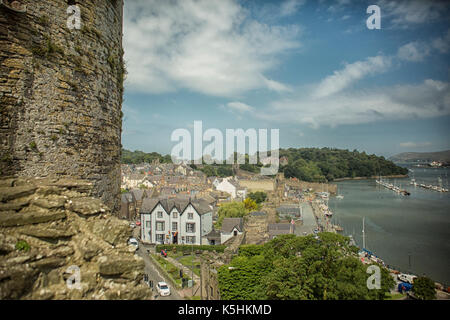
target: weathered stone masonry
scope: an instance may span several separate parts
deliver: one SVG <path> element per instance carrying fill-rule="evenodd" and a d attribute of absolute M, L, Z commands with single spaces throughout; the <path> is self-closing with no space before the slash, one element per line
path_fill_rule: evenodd
<path fill-rule="evenodd" d="M 20 0 L 27 8 L 26 13 L 17 13 L 0 4 L 0 176 L 71 177 L 86 179 L 93 183 L 93 195 L 100 197 L 115 213 L 119 210 L 121 129 L 121 109 L 124 73 L 122 43 L 122 22 L 123 0 L 91 0 L 77 1 L 81 11 L 82 30 L 70 30 L 67 26 L 67 7 L 73 1 L 59 0 Z"/>
<path fill-rule="evenodd" d="M 142 281 L 144 262 L 127 243 L 132 231 L 127 222 L 112 216 L 119 210 L 121 110 L 124 73 L 122 43 L 122 0 L 89 0 L 77 1 L 81 9 L 82 29 L 70 31 L 67 27 L 67 7 L 75 1 L 55 0 L 18 0 L 19 4 L 26 5 L 26 13 L 18 13 L 0 4 L 0 273 L 0 299 L 151 299 L 151 291 Z M 70 288 L 66 281 L 71 278 L 71 266 L 78 266 L 81 276 L 79 288 Z"/>
<path fill-rule="evenodd" d="M 0 178 L 0 300 L 7 299 L 151 299 L 151 290 L 142 282 L 144 265 L 143 259 L 134 253 L 135 248 L 126 244 L 131 232 L 128 222 L 112 216 L 110 211 L 98 198 L 92 197 L 92 184 L 87 181 L 64 178 L 22 178 Z M 67 286 L 67 279 L 72 276 L 70 266 L 77 266 L 80 271 L 80 288 L 71 288 Z"/>

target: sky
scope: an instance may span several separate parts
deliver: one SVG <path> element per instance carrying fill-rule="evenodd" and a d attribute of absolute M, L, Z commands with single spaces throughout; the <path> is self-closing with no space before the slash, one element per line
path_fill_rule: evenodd
<path fill-rule="evenodd" d="M 193 121 L 202 121 L 203 129 L 216 128 L 225 133 L 225 129 L 279 129 L 280 148 L 325 147 L 364 151 L 387 157 L 402 152 L 424 152 L 450 149 L 450 5 L 443 1 L 410 0 L 406 1 L 298 0 L 271 1 L 205 0 L 135 0 L 124 2 L 124 46 L 127 71 L 123 108 L 124 114 L 122 144 L 125 149 L 170 154 L 176 142 L 171 141 L 171 132 L 182 127 L 193 133 Z M 380 7 L 381 29 L 368 29 L 366 22 L 373 12 L 366 13 L 370 4 Z"/>

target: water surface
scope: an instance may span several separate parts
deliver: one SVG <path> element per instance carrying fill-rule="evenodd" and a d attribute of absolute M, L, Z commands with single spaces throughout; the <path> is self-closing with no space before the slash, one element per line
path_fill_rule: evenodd
<path fill-rule="evenodd" d="M 372 251 L 389 265 L 405 272 L 410 272 L 417 275 L 425 274 L 434 280 L 450 286 L 450 193 L 442 193 L 413 186 L 409 184 L 411 178 L 415 178 L 418 183 L 437 184 L 440 176 L 443 186 L 448 188 L 450 169 L 413 168 L 409 178 L 397 179 L 391 179 L 390 182 L 399 185 L 411 192 L 411 196 L 402 196 L 376 184 L 374 180 L 361 180 L 337 182 L 339 193 L 345 196 L 342 200 L 330 198 L 330 207 L 334 213 L 333 221 L 339 223 L 344 229 L 344 235 L 352 234 L 358 245 L 362 248 L 362 218 L 365 216 L 366 248 Z"/>

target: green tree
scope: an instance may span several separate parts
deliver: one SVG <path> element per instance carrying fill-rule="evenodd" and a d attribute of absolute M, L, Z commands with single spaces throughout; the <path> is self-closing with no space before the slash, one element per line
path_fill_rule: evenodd
<path fill-rule="evenodd" d="M 291 300 L 304 299 L 324 300 L 333 299 L 345 300 L 350 299 L 384 299 L 385 295 L 394 285 L 394 281 L 387 270 L 381 266 L 381 289 L 368 290 L 366 281 L 370 275 L 366 273 L 367 267 L 358 258 L 353 248 L 349 246 L 349 238 L 334 233 L 319 233 L 317 240 L 314 236 L 298 237 L 294 235 L 280 235 L 264 245 L 251 245 L 241 246 L 238 257 L 232 260 L 230 264 L 222 267 L 219 272 L 219 288 L 223 299 L 287 299 Z M 252 270 L 260 278 L 255 278 L 253 274 L 249 275 L 247 270 Z M 256 263 L 263 260 L 264 264 Z M 234 272 L 232 277 L 230 271 Z"/>
<path fill-rule="evenodd" d="M 247 197 L 253 200 L 258 204 L 264 202 L 267 198 L 267 194 L 265 192 L 259 191 L 255 191 L 257 192 L 250 192 Z"/>
<path fill-rule="evenodd" d="M 433 281 L 429 278 L 424 276 L 422 277 L 418 277 L 414 279 L 413 283 L 413 287 L 412 291 L 419 299 L 424 300 L 431 300 L 436 299 L 436 294 L 435 285 Z"/>
<path fill-rule="evenodd" d="M 259 209 L 259 205 L 253 200 L 251 198 L 247 198 L 243 201 L 245 209 L 249 212 L 251 212 Z"/>
<path fill-rule="evenodd" d="M 264 256 L 260 255 L 248 257 L 235 257 L 230 265 L 224 265 L 219 268 L 218 272 L 219 286 L 221 294 L 221 298 L 224 300 L 247 300 L 264 299 L 263 289 L 261 287 L 261 279 L 267 272 L 270 267 L 265 260 Z"/>
<path fill-rule="evenodd" d="M 224 218 L 229 217 L 244 217 L 248 212 L 243 202 L 238 202 L 234 201 L 234 202 L 223 203 L 219 208 L 218 213 L 218 219 L 216 225 L 216 229 L 220 228 L 222 224 Z"/>

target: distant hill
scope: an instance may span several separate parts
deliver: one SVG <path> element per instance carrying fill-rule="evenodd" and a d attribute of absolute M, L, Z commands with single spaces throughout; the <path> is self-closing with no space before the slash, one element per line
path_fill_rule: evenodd
<path fill-rule="evenodd" d="M 393 156 L 388 159 L 395 162 L 428 162 L 437 161 L 446 162 L 450 162 L 450 149 L 445 151 L 437 152 L 407 152 L 398 154 Z"/>
<path fill-rule="evenodd" d="M 156 152 L 146 153 L 146 152 L 135 150 L 137 151 L 130 151 L 122 148 L 121 163 L 126 164 L 152 163 L 152 161 L 157 160 L 161 163 L 170 163 L 172 162 L 171 157 L 170 155 L 166 155 L 164 156 Z"/>
<path fill-rule="evenodd" d="M 280 167 L 280 171 L 284 172 L 285 177 L 294 177 L 304 181 L 315 182 L 319 182 L 332 181 L 336 179 L 363 177 L 400 175 L 404 175 L 408 173 L 408 169 L 396 165 L 391 161 L 379 156 L 366 154 L 365 152 L 352 151 L 333 148 L 290 148 L 288 149 L 280 149 L 280 156 L 288 159 L 288 164 Z"/>
<path fill-rule="evenodd" d="M 303 181 L 314 182 L 321 182 L 332 181 L 336 179 L 363 177 L 399 175 L 404 175 L 408 173 L 408 169 L 398 166 L 391 161 L 379 156 L 366 154 L 365 152 L 352 151 L 333 148 L 289 148 L 289 149 L 279 149 L 279 156 L 287 159 L 286 164 L 279 166 L 279 172 L 283 172 L 286 178 L 294 177 Z M 130 151 L 122 148 L 122 163 L 129 164 L 136 164 L 144 162 L 150 163 L 154 160 L 159 160 L 160 163 L 171 163 L 171 159 L 170 155 L 162 155 L 156 152 L 148 153 L 140 151 Z M 234 174 L 232 165 L 224 163 L 208 165 L 204 163 L 200 166 L 191 164 L 192 169 L 197 169 L 209 176 L 229 176 Z M 248 164 L 249 156 L 245 154 L 246 162 L 238 167 L 242 170 L 255 173 L 259 173 L 262 163 L 254 164 Z"/>

